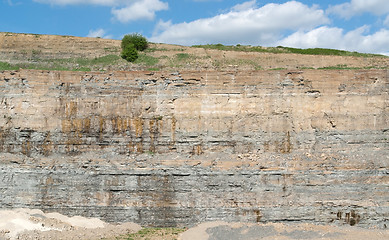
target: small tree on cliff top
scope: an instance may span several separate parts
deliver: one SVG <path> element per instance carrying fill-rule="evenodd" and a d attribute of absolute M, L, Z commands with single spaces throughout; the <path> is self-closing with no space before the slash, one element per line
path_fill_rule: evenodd
<path fill-rule="evenodd" d="M 148 42 L 146 38 L 141 35 L 137 33 L 133 33 L 135 34 L 129 34 L 124 36 L 121 43 L 122 50 L 121 55 L 121 57 L 131 62 L 135 61 L 138 57 L 138 52 L 136 51 L 144 51 L 148 46 Z"/>
<path fill-rule="evenodd" d="M 125 46 L 121 53 L 121 57 L 126 60 L 130 62 L 134 62 L 138 57 L 138 53 L 134 45 L 132 44 L 128 44 L 130 45 Z"/>
<path fill-rule="evenodd" d="M 143 51 L 148 48 L 148 43 L 147 39 L 140 34 L 136 33 L 132 33 L 134 34 L 129 34 L 124 36 L 122 40 L 121 45 L 122 49 L 124 49 L 127 45 L 132 44 L 133 44 L 138 51 Z"/>

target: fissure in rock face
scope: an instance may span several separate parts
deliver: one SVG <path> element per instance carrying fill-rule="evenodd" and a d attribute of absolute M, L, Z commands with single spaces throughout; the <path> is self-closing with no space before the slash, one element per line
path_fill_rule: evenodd
<path fill-rule="evenodd" d="M 255 222 L 297 221 L 385 227 L 389 217 L 389 171 L 388 71 L 384 70 L 332 70 L 225 72 L 125 72 L 97 73 L 21 70 L 0 72 L 0 190 L 0 206 L 4 208 L 21 207 L 37 208 L 69 214 L 98 217 L 111 222 L 131 221 L 154 226 L 190 226 L 200 222 L 215 220 Z"/>

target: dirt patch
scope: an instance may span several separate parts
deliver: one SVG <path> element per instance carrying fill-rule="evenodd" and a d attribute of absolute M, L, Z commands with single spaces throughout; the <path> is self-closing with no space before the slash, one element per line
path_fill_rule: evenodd
<path fill-rule="evenodd" d="M 78 216 L 68 217 L 58 213 L 45 213 L 39 210 L 22 209 L 0 210 L 0 240 L 9 239 L 86 239 L 94 239 L 117 240 L 127 239 L 136 240 L 173 240 L 177 239 L 184 240 L 210 240 L 233 239 L 248 240 L 257 239 L 272 240 L 316 239 L 327 240 L 339 239 L 341 240 L 352 239 L 356 240 L 375 239 L 389 239 L 389 230 L 381 229 L 365 229 L 356 227 L 306 224 L 305 223 L 295 224 L 267 223 L 268 224 L 213 222 L 203 223 L 187 230 L 180 228 L 143 228 L 137 224 L 133 223 L 124 223 L 119 225 L 109 224 L 102 221 L 96 218 L 86 218 Z"/>
<path fill-rule="evenodd" d="M 380 229 L 364 229 L 355 227 L 341 226 L 343 227 L 306 224 L 291 224 L 269 223 L 265 224 L 259 223 L 258 224 L 242 223 L 211 222 L 209 223 L 204 223 L 192 228 L 181 234 L 178 239 L 183 240 L 215 240 L 228 239 L 251 240 L 255 239 L 274 240 L 314 239 L 329 240 L 341 239 L 342 240 L 351 239 L 355 240 L 376 239 L 389 239 L 389 231 Z"/>

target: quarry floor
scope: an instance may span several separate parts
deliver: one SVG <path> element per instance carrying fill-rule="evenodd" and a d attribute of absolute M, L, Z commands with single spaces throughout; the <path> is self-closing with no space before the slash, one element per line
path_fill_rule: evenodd
<path fill-rule="evenodd" d="M 184 240 L 204 240 L 239 239 L 243 240 L 262 239 L 288 240 L 295 239 L 352 239 L 356 240 L 361 239 L 389 239 L 389 230 L 383 229 L 369 229 L 347 226 L 318 225 L 301 223 L 300 224 L 262 223 L 253 224 L 247 223 L 210 222 L 201 224 L 189 229 L 151 229 L 143 228 L 139 225 L 134 223 L 125 223 L 118 225 L 108 224 L 96 218 L 86 218 L 78 216 L 70 217 L 65 216 L 58 213 L 45 213 L 39 210 L 23 209 L 14 209 L 10 210 L 0 210 L 0 240 L 9 239 L 107 239 L 111 240 L 116 239 L 134 239 L 167 240 L 177 239 Z"/>

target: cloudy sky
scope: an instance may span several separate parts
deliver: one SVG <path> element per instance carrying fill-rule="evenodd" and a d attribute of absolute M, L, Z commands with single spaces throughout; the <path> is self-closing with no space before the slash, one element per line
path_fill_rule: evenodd
<path fill-rule="evenodd" d="M 141 33 L 153 42 L 187 45 L 215 43 L 234 45 L 286 46 L 304 48 L 318 47 L 342 49 L 363 52 L 389 54 L 389 0 L 318 0 L 280 1 L 250 0 L 246 1 L 228 0 L 0 0 L 0 31 L 30 33 L 97 37 L 121 39 L 123 35 L 134 32 Z"/>

